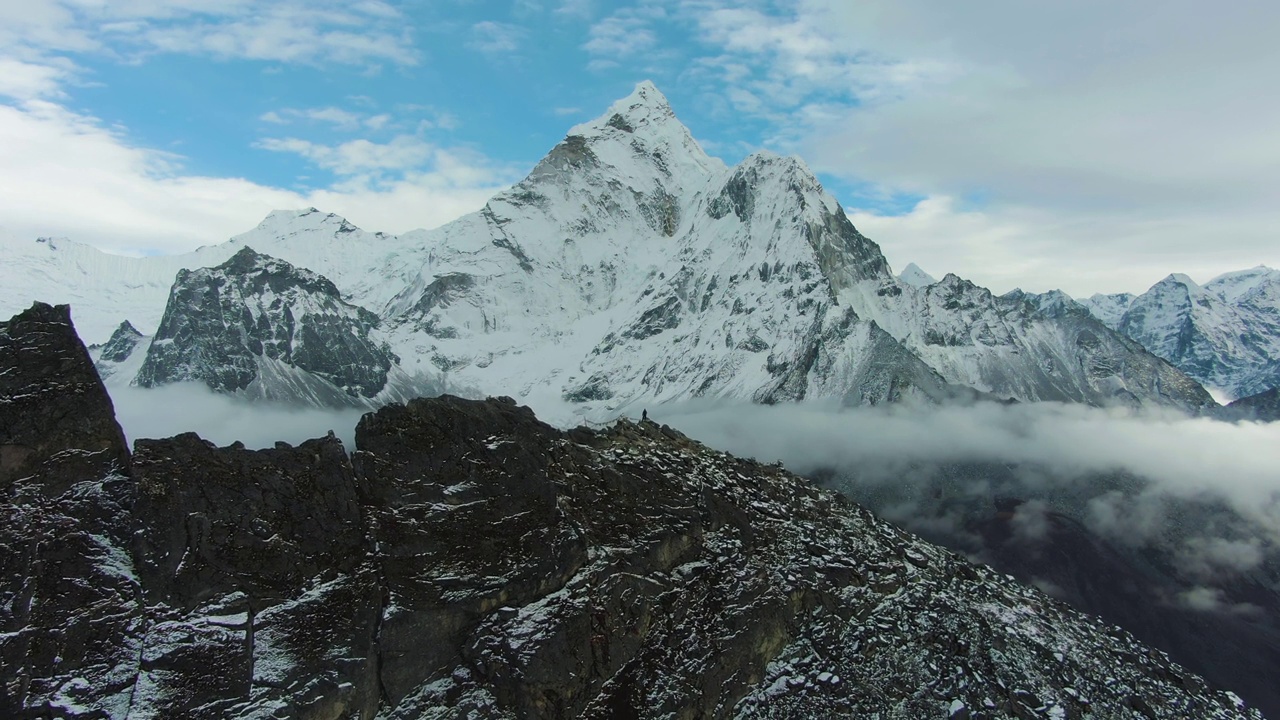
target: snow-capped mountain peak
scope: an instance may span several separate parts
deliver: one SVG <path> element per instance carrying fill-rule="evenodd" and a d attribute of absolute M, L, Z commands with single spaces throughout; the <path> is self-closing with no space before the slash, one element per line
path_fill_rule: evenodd
<path fill-rule="evenodd" d="M 1264 265 L 1259 265 L 1249 269 L 1225 273 L 1217 277 L 1205 284 L 1205 288 L 1213 292 L 1229 302 L 1236 302 L 1260 287 L 1267 285 L 1280 285 L 1280 270 L 1273 269 Z"/>
<path fill-rule="evenodd" d="M 902 282 L 913 287 L 922 288 L 934 284 L 938 282 L 935 278 L 926 272 L 913 262 L 905 267 L 897 277 Z"/>
<path fill-rule="evenodd" d="M 1103 402 L 1159 402 L 1194 408 L 1204 403 L 1193 383 L 1100 326 L 1064 305 L 1063 321 L 1043 312 L 1045 304 L 1006 302 L 954 275 L 920 289 L 893 276 L 879 246 L 861 234 L 803 160 L 761 150 L 731 169 L 704 152 L 653 83 L 642 83 L 598 118 L 574 127 L 520 183 L 491 199 L 484 208 L 437 229 L 390 236 L 363 231 L 342 218 L 313 209 L 273 212 L 249 233 L 169 263 L 146 277 L 146 300 L 99 321 L 106 330 L 128 316 L 145 333 L 160 327 L 152 344 L 163 373 L 139 373 L 150 384 L 211 372 L 220 388 L 271 395 L 278 359 L 257 350 L 260 317 L 273 342 L 261 341 L 295 369 L 292 346 L 282 341 L 291 321 L 272 304 L 283 294 L 295 318 L 300 310 L 335 328 L 358 325 L 363 355 L 380 355 L 369 378 L 331 382 L 341 398 L 376 398 L 393 356 L 404 360 L 403 372 L 495 394 L 562 397 L 608 414 L 633 406 L 705 396 L 778 401 L 820 397 L 871 403 L 918 395 L 940 399 L 961 385 L 1006 397 Z M 170 304 L 176 315 L 201 324 L 206 340 L 191 336 L 184 357 L 160 358 L 180 326 L 158 319 L 159 283 L 172 283 L 176 269 L 215 266 L 235 256 L 226 267 L 200 276 L 181 275 Z M 299 271 L 262 271 L 249 246 Z M 198 363 L 219 352 L 240 363 L 224 372 Z M 259 279 L 287 278 L 277 291 L 261 293 Z M 302 267 L 333 286 L 311 290 Z M 133 294 L 110 279 L 99 295 Z M 203 311 L 181 305 L 198 296 L 209 301 Z"/>

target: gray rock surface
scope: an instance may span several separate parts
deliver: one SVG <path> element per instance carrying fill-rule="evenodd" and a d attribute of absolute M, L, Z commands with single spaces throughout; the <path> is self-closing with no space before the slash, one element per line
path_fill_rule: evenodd
<path fill-rule="evenodd" d="M 216 391 L 242 394 L 249 397 L 332 406 L 368 404 L 388 386 L 388 376 L 398 359 L 384 343 L 370 335 L 380 321 L 374 313 L 344 301 L 340 292 L 327 278 L 245 247 L 218 267 L 178 272 L 163 318 L 135 381 L 140 386 L 151 387 L 182 381 L 199 381 Z"/>

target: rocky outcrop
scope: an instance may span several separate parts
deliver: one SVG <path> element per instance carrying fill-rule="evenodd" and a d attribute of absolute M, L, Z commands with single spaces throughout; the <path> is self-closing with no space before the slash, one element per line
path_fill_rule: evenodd
<path fill-rule="evenodd" d="M 340 292 L 326 277 L 244 248 L 218 267 L 179 272 L 163 318 L 135 380 L 139 386 L 153 387 L 181 381 L 199 381 L 214 390 L 254 398 L 325 406 L 372 406 L 397 397 L 387 388 L 398 358 L 373 334 L 380 320 L 374 313 L 344 301 Z"/>
<path fill-rule="evenodd" d="M 1248 397 L 1242 398 L 1231 403 L 1224 409 L 1223 415 L 1230 419 L 1242 419 L 1266 422 L 1280 421 L 1280 386 Z"/>
<path fill-rule="evenodd" d="M 663 425 L 622 422 L 603 430 L 557 431 L 508 399 L 470 401 L 448 396 L 387 407 L 362 419 L 351 459 L 334 437 L 262 450 L 213 446 L 190 434 L 138 442 L 130 466 L 120 442 L 106 442 L 95 463 L 63 464 L 51 444 L 26 444 L 31 475 L 9 479 L 0 501 L 0 660 L 4 685 L 0 713 L 7 717 L 126 718 L 566 718 L 867 716 L 889 717 L 1261 717 L 1131 637 L 875 518 L 864 510 L 781 469 L 711 451 Z M 35 421 L 73 449 L 118 437 L 103 390 L 62 309 L 39 306 L 1 327 L 5 403 L 35 394 L 59 414 Z M 1 437 L 7 445 L 27 437 L 20 428 Z M 47 374 L 53 365 L 78 383 Z"/>
<path fill-rule="evenodd" d="M 114 418 L 112 404 L 70 322 L 69 307 L 38 304 L 0 325 L 0 717 L 73 717 L 90 706 L 111 717 L 123 717 L 134 682 L 143 611 L 129 553 L 130 509 L 129 457 L 125 439 Z"/>
<path fill-rule="evenodd" d="M 114 410 L 85 349 L 72 330 L 69 306 L 52 306 L 37 302 L 28 310 L 0 324 L 0 434 L 0 490 L 19 480 L 40 477 L 52 486 L 50 491 L 60 495 L 75 480 L 98 479 L 128 467 L 127 444 L 114 416 Z"/>

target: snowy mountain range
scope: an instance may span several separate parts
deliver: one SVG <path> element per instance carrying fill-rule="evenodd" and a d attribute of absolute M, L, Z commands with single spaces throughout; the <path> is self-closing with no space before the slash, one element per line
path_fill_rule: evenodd
<path fill-rule="evenodd" d="M 914 266 L 895 277 L 877 245 L 859 233 L 802 160 L 759 151 L 732 168 L 704 153 L 655 86 L 645 81 L 596 120 L 574 127 L 520 183 L 490 200 L 483 209 L 436 229 L 395 236 L 363 231 L 337 216 L 313 210 L 273 213 L 251 232 L 183 256 L 132 258 L 114 257 L 69 241 L 42 239 L 9 251 L 0 311 L 17 311 L 36 299 L 70 303 L 86 340 L 102 340 L 125 320 L 152 337 L 136 374 L 121 370 L 130 359 L 108 359 L 115 371 L 108 382 L 150 385 L 196 379 L 222 392 L 324 405 L 379 402 L 383 388 L 447 387 L 464 394 L 510 394 L 538 407 L 544 401 L 575 403 L 585 414 L 614 415 L 669 401 L 708 396 L 768 402 L 825 398 L 851 404 L 970 397 L 1172 406 L 1197 412 L 1215 404 L 1199 384 L 1059 293 L 1000 296 L 950 274 L 938 283 Z M 260 279 L 268 266 L 292 277 L 287 290 Z M 354 353 L 320 360 L 315 348 L 341 346 Z"/>
<path fill-rule="evenodd" d="M 1252 269 L 1228 273 L 1200 286 L 1184 274 L 1171 274 L 1142 294 L 1095 295 L 1081 303 L 1104 323 L 1133 339 L 1205 385 L 1233 399 L 1255 395 L 1280 386 L 1280 271 L 1261 266 Z"/>

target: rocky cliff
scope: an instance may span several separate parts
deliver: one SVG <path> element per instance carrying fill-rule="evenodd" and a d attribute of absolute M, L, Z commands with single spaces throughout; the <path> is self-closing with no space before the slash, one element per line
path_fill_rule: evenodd
<path fill-rule="evenodd" d="M 327 278 L 245 247 L 217 267 L 178 272 L 161 322 L 133 382 L 146 388 L 182 381 L 200 381 L 212 390 L 260 399 L 333 407 L 373 406 L 426 391 L 399 369 L 399 359 L 377 334 L 378 315 L 345 301 L 337 288 Z"/>
<path fill-rule="evenodd" d="M 192 435 L 138 442 L 130 459 L 87 355 L 61 309 L 39 305 L 0 327 L 0 402 L 24 411 L 6 414 L 0 441 L 8 457 L 0 498 L 0 714 L 7 717 L 126 718 L 799 717 L 803 716 L 1260 718 L 1259 714 L 1122 632 L 913 536 L 781 469 L 713 452 L 663 425 L 621 422 L 605 430 L 557 431 L 509 400 L 420 399 L 364 416 L 350 457 L 334 437 L 264 450 L 213 446 Z"/>

